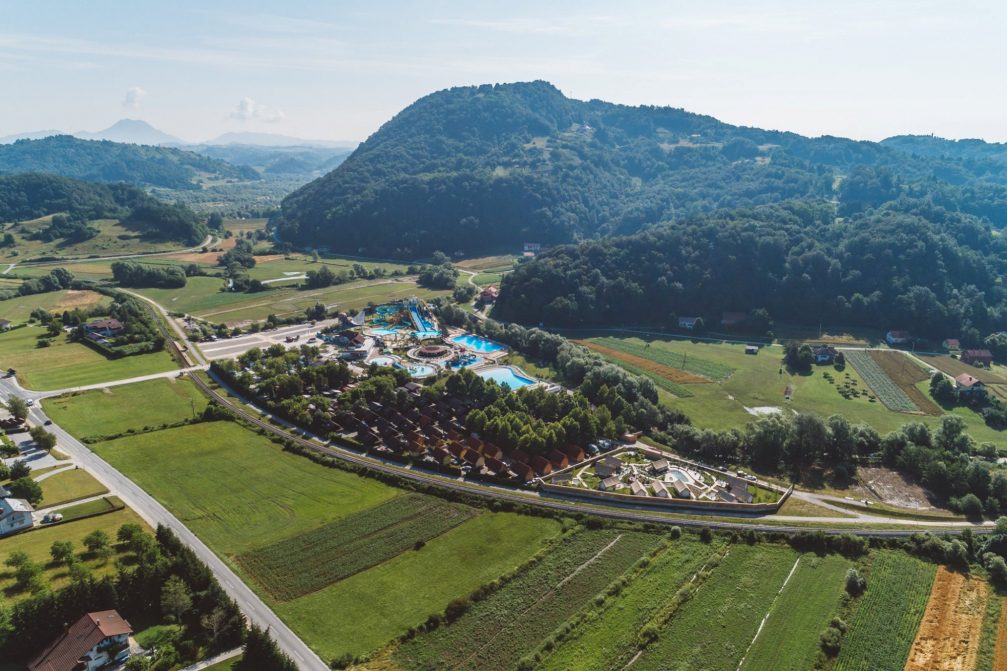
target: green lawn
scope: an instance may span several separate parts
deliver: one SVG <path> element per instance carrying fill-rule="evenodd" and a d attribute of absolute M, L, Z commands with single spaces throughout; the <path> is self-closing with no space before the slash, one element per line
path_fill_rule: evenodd
<path fill-rule="evenodd" d="M 179 249 L 184 246 L 180 243 L 154 240 L 141 236 L 137 231 L 121 226 L 117 220 L 96 220 L 89 223 L 100 231 L 96 236 L 78 243 L 68 244 L 62 239 L 49 242 L 34 239 L 30 237 L 44 228 L 51 222 L 52 216 L 46 216 L 5 229 L 14 235 L 15 244 L 0 251 L 0 260 L 10 263 L 44 256 L 49 257 L 72 258 L 93 255 L 100 256 Z"/>
<path fill-rule="evenodd" d="M 49 507 L 107 493 L 107 489 L 85 470 L 72 468 L 50 476 L 41 481 L 43 499 L 40 505 L 35 507 Z"/>
<path fill-rule="evenodd" d="M 122 433 L 129 429 L 139 429 L 177 422 L 202 412 L 207 404 L 206 397 L 187 379 L 165 378 L 77 393 L 58 397 L 44 401 L 46 413 L 59 425 L 78 437 L 105 436 Z"/>
<path fill-rule="evenodd" d="M 852 562 L 838 555 L 825 556 L 804 555 L 789 582 L 774 604 L 762 630 L 746 657 L 741 671 L 762 671 L 766 669 L 777 671 L 805 671 L 812 668 L 820 655 L 820 634 L 827 626 L 838 609 L 843 591 L 845 574 Z"/>
<path fill-rule="evenodd" d="M 280 316 L 298 314 L 318 302 L 347 311 L 364 307 L 370 302 L 378 303 L 414 296 L 425 299 L 448 294 L 448 291 L 437 291 L 418 287 L 414 280 L 364 280 L 321 289 L 301 290 L 287 286 L 258 293 L 242 293 L 222 292 L 223 280 L 209 277 L 192 277 L 185 287 L 178 289 L 143 289 L 139 291 L 171 311 L 190 314 L 216 322 L 232 323 L 265 319 L 270 313 Z"/>
<path fill-rule="evenodd" d="M 15 368 L 19 382 L 26 388 L 40 390 L 60 389 L 100 383 L 172 370 L 177 366 L 166 351 L 124 357 L 119 359 L 109 359 L 83 344 L 70 342 L 65 334 L 56 337 L 50 347 L 40 348 L 36 346 L 39 336 L 46 332 L 40 327 L 29 326 L 0 334 L 0 369 Z"/>
<path fill-rule="evenodd" d="M 95 445 L 92 449 L 162 502 L 189 527 L 224 556 L 232 556 L 314 528 L 372 506 L 398 495 L 399 490 L 340 470 L 321 467 L 304 458 L 285 452 L 271 441 L 232 422 L 222 421 L 192 425 L 128 437 Z"/>
<path fill-rule="evenodd" d="M 233 671 L 242 660 L 242 655 L 237 655 L 239 656 L 212 665 L 205 668 L 203 671 Z"/>
<path fill-rule="evenodd" d="M 633 667 L 634 671 L 690 671 L 697 668 L 706 671 L 736 671 L 745 652 L 754 638 L 761 622 L 790 571 L 798 555 L 789 549 L 762 545 L 733 545 L 726 557 L 699 588 L 695 596 L 683 605 Z"/>
<path fill-rule="evenodd" d="M 781 365 L 782 347 L 763 347 L 755 356 L 745 354 L 743 344 L 709 343 L 669 338 L 644 339 L 628 336 L 619 338 L 609 337 L 589 339 L 611 347 L 619 347 L 640 356 L 673 365 L 674 359 L 667 359 L 668 352 L 692 362 L 685 367 L 700 375 L 702 369 L 734 369 L 728 377 L 716 384 L 682 384 L 692 395 L 684 399 L 658 389 L 663 402 L 686 413 L 695 426 L 719 430 L 746 425 L 757 418 L 745 408 L 777 407 L 786 411 L 809 412 L 824 417 L 839 413 L 854 423 L 867 423 L 883 434 L 893 431 L 910 422 L 920 421 L 934 428 L 939 425 L 940 417 L 892 412 L 879 401 L 871 402 L 865 395 L 846 399 L 837 391 L 847 379 L 854 389 L 869 388 L 852 366 L 847 365 L 842 372 L 831 366 L 814 366 L 809 375 L 791 375 Z M 955 408 L 953 413 L 962 417 L 968 425 L 968 433 L 978 441 L 1003 442 L 1007 434 L 988 428 L 978 414 L 966 408 Z M 785 400 L 784 391 L 789 387 L 792 400 Z M 826 371 L 834 378 L 831 383 L 825 376 Z M 650 348 L 642 347 L 650 341 Z"/>
<path fill-rule="evenodd" d="M 108 302 L 107 298 L 93 291 L 64 290 L 17 297 L 0 301 L 0 316 L 16 324 L 27 321 L 32 311 L 38 307 L 47 311 L 60 310 L 76 307 L 90 307 L 103 301 Z M 54 267 L 46 267 L 44 272 L 39 274 L 48 274 Z M 4 286 L 3 289 L 17 288 Z M 17 286 L 22 282 L 18 281 Z"/>
<path fill-rule="evenodd" d="M 84 552 L 82 541 L 85 536 L 97 529 L 104 530 L 114 541 L 116 532 L 121 525 L 128 523 L 136 523 L 147 526 L 132 510 L 126 509 L 104 515 L 56 525 L 37 528 L 31 531 L 0 540 L 0 562 L 15 550 L 23 550 L 35 561 L 45 565 L 44 577 L 53 590 L 62 587 L 69 583 L 69 577 L 65 568 L 51 566 L 50 548 L 53 542 L 66 540 L 75 544 L 79 554 Z M 0 593 L 9 600 L 17 602 L 29 595 L 14 590 L 14 581 L 13 576 L 7 567 L 0 565 Z M 114 557 L 104 564 L 95 559 L 85 559 L 85 563 L 99 576 L 114 573 Z"/>
<path fill-rule="evenodd" d="M 411 551 L 313 594 L 275 606 L 278 613 L 326 660 L 346 653 L 361 654 L 380 647 L 409 628 L 421 624 L 431 614 L 441 614 L 452 599 L 466 596 L 479 586 L 518 566 L 535 553 L 546 539 L 559 533 L 559 525 L 551 520 L 505 513 L 483 513 L 478 517 L 428 543 L 419 551 Z"/>

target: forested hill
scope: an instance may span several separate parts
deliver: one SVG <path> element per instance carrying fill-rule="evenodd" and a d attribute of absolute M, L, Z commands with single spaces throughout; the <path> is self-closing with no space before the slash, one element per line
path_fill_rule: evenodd
<path fill-rule="evenodd" d="M 928 201 L 905 197 L 837 219 L 831 205 L 792 202 L 728 212 L 657 226 L 634 235 L 558 247 L 521 266 L 504 278 L 494 317 L 547 326 L 648 325 L 677 329 L 677 317 L 702 317 L 707 328 L 720 332 L 723 311 L 747 314 L 747 318 L 732 330 L 764 335 L 771 320 L 808 324 L 866 325 L 882 329 L 905 329 L 938 342 L 950 336 L 975 347 L 987 335 L 1007 328 L 1007 296 L 1001 280 L 1007 270 L 1007 243 L 977 217 L 940 208 Z"/>
<path fill-rule="evenodd" d="M 166 204 L 154 198 L 138 187 L 125 184 L 103 184 L 38 173 L 25 173 L 13 175 L 0 175 L 0 230 L 7 223 L 15 223 L 39 218 L 48 215 L 56 215 L 48 227 L 39 233 L 50 239 L 64 239 L 78 241 L 96 235 L 97 231 L 88 223 L 100 219 L 118 219 L 126 226 L 152 238 L 197 244 L 204 239 L 208 231 L 206 225 L 194 212 L 183 206 Z"/>
<path fill-rule="evenodd" d="M 966 199 L 957 190 L 946 197 L 989 209 L 1007 201 L 1007 175 L 987 165 L 950 156 L 912 154 L 876 143 L 829 137 L 811 139 L 796 134 L 733 126 L 710 117 L 671 108 L 637 107 L 568 99 L 546 81 L 449 89 L 424 97 L 387 122 L 337 169 L 286 197 L 278 223 L 281 236 L 292 242 L 369 255 L 414 257 L 436 250 L 473 254 L 531 241 L 550 244 L 634 232 L 649 224 L 729 208 L 752 206 L 796 198 L 831 199 L 836 179 L 857 166 L 884 167 L 906 183 L 933 182 L 938 188 L 973 189 Z"/>
<path fill-rule="evenodd" d="M 223 161 L 187 151 L 164 147 L 84 140 L 63 135 L 34 140 L 19 140 L 11 144 L 0 145 L 0 173 L 40 172 L 85 180 L 105 182 L 123 182 L 143 186 L 152 186 L 175 189 L 198 189 L 201 178 L 253 180 L 260 178 L 253 168 L 235 166 Z"/>

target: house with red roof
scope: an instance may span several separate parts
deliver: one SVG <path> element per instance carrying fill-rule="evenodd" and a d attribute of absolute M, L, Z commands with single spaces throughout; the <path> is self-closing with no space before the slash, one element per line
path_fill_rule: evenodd
<path fill-rule="evenodd" d="M 106 666 L 123 662 L 130 656 L 130 647 L 129 638 L 133 631 L 129 623 L 114 610 L 89 613 L 75 623 L 28 664 L 29 671 L 95 671 Z"/>

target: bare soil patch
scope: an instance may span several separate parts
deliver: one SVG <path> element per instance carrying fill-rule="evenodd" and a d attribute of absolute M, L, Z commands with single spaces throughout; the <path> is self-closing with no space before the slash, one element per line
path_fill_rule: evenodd
<path fill-rule="evenodd" d="M 103 296 L 96 292 L 88 290 L 67 290 L 62 300 L 55 306 L 54 310 L 59 311 L 71 310 L 81 308 L 89 307 L 100 302 Z"/>
<path fill-rule="evenodd" d="M 969 578 L 941 567 L 936 574 L 927 608 L 903 671 L 971 671 L 976 664 L 987 595 L 987 585 L 984 581 Z"/>
<path fill-rule="evenodd" d="M 993 671 L 1007 671 L 1007 608 L 1002 607 L 997 629 L 996 642 L 994 652 Z"/>
<path fill-rule="evenodd" d="M 944 412 L 928 396 L 915 387 L 915 384 L 928 379 L 928 373 L 905 354 L 899 351 L 870 350 L 869 355 L 882 369 L 905 393 L 924 414 L 939 416 Z"/>
<path fill-rule="evenodd" d="M 933 509 L 928 492 L 921 486 L 897 472 L 887 468 L 875 467 L 859 467 L 858 472 L 860 483 L 856 488 L 867 498 L 874 498 L 890 505 L 917 510 L 924 510 Z"/>
<path fill-rule="evenodd" d="M 957 359 L 954 359 L 949 356 L 927 356 L 921 355 L 919 358 L 928 364 L 949 375 L 956 377 L 962 373 L 966 373 L 975 377 L 987 385 L 994 384 L 1003 384 L 1007 383 L 1003 376 L 991 371 L 964 363 Z"/>
<path fill-rule="evenodd" d="M 578 343 L 603 355 L 626 363 L 637 368 L 681 384 L 708 384 L 712 380 L 644 358 L 618 351 L 597 343 L 588 341 L 577 341 Z"/>

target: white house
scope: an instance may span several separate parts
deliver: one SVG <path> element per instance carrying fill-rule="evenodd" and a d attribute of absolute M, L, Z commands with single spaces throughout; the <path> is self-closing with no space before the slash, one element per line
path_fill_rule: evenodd
<path fill-rule="evenodd" d="M 4 498 L 0 500 L 0 536 L 6 535 L 21 530 L 33 527 L 33 508 L 26 500 L 13 498 Z"/>
<path fill-rule="evenodd" d="M 88 613 L 68 629 L 33 660 L 28 665 L 29 671 L 92 671 L 125 661 L 130 655 L 130 645 L 129 638 L 132 633 L 131 625 L 114 610 Z"/>

